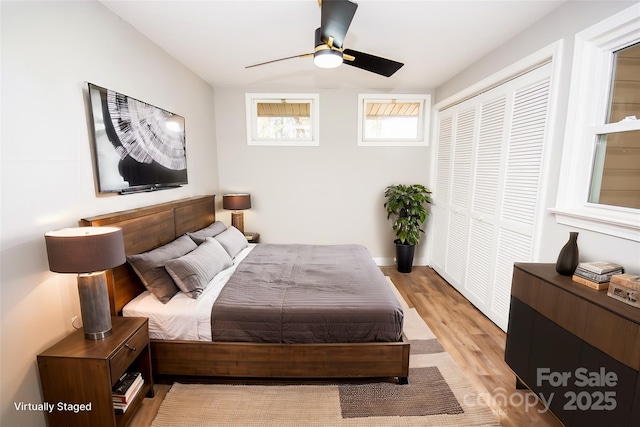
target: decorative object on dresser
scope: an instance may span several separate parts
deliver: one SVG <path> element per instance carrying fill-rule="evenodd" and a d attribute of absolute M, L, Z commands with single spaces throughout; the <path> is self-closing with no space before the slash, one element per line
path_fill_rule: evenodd
<path fill-rule="evenodd" d="M 531 389 L 565 426 L 640 426 L 640 314 L 639 310 L 607 296 L 605 291 L 596 291 L 576 283 L 569 278 L 556 274 L 553 264 L 515 263 L 511 292 L 511 303 L 504 359 L 516 375 L 517 384 Z"/>
<path fill-rule="evenodd" d="M 579 250 L 577 244 L 578 232 L 570 232 L 570 237 L 559 253 L 556 264 L 556 270 L 559 274 L 567 276 L 572 276 L 579 263 Z"/>
<path fill-rule="evenodd" d="M 610 279 L 613 275 L 623 273 L 624 269 L 621 265 L 602 262 L 586 262 L 584 263 L 579 263 L 572 277 L 572 280 L 597 290 L 608 289 Z"/>
<path fill-rule="evenodd" d="M 147 318 L 121 317 L 112 317 L 113 334 L 100 341 L 85 340 L 81 329 L 74 332 L 37 356 L 43 401 L 51 403 L 53 407 L 46 413 L 49 427 L 69 427 L 124 427 L 129 423 L 145 397 L 153 397 L 153 382 Z M 115 403 L 114 389 L 127 373 L 139 373 L 142 380 L 137 380 L 129 395 L 125 395 L 126 403 Z"/>
<path fill-rule="evenodd" d="M 415 247 L 420 242 L 420 233 L 425 233 L 420 227 L 425 221 L 429 213 L 425 205 L 432 204 L 431 191 L 421 184 L 405 185 L 389 185 L 385 190 L 384 195 L 386 199 L 384 206 L 387 212 L 387 219 L 394 218 L 393 228 L 395 236 L 397 268 L 399 272 L 410 273 L 412 269 Z"/>
<path fill-rule="evenodd" d="M 227 194 L 223 195 L 223 209 L 235 211 L 231 215 L 231 225 L 244 233 L 244 219 L 242 210 L 251 209 L 251 199 L 250 194 L 242 193 L 237 193 L 235 194 Z"/>
<path fill-rule="evenodd" d="M 123 264 L 126 262 L 122 229 L 116 227 L 77 227 L 63 229 L 46 233 L 45 238 L 50 271 L 61 273 L 77 273 L 79 298 L 85 338 L 96 340 L 103 339 L 112 333 L 111 316 L 105 271 Z"/>
<path fill-rule="evenodd" d="M 611 297 L 619 300 L 634 307 L 640 308 L 640 276 L 629 274 L 612 275 L 611 278 L 608 289 L 607 295 Z"/>

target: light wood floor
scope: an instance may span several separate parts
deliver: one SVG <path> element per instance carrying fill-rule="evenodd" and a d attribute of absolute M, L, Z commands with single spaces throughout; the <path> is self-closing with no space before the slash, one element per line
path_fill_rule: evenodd
<path fill-rule="evenodd" d="M 382 271 L 390 277 L 409 305 L 417 310 L 445 348 L 487 402 L 500 422 L 505 427 L 551 426 L 558 427 L 563 425 L 548 412 L 544 412 L 542 404 L 533 407 L 533 395 L 515 389 L 515 376 L 504 361 L 504 353 L 506 334 L 481 313 L 460 294 L 429 267 L 415 267 L 410 274 L 398 273 L 394 267 L 383 267 Z M 161 403 L 169 389 L 167 385 L 155 385 L 156 396 L 152 399 L 146 399 L 138 412 L 130 423 L 130 427 L 149 427 Z"/>
<path fill-rule="evenodd" d="M 394 267 L 382 267 L 383 272 L 390 277 L 409 305 L 415 308 L 434 333 L 445 349 L 457 363 L 479 392 L 487 397 L 487 402 L 500 422 L 505 427 L 546 426 L 562 426 L 562 424 L 540 404 L 534 407 L 534 395 L 515 388 L 515 376 L 504 360 L 506 334 L 478 310 L 465 298 L 429 267 L 415 267 L 410 274 L 398 273 Z M 528 407 L 525 403 L 527 399 L 532 403 Z"/>

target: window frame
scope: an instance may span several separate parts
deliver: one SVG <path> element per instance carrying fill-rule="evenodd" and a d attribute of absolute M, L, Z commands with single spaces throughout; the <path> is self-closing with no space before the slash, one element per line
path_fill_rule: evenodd
<path fill-rule="evenodd" d="M 247 139 L 247 145 L 252 146 L 319 146 L 319 93 L 246 93 L 245 96 Z M 310 113 L 311 135 L 311 139 L 291 139 L 287 138 L 279 139 L 261 139 L 257 137 L 257 105 L 262 102 L 266 103 L 281 102 L 301 103 L 308 100 L 310 107 Z"/>
<path fill-rule="evenodd" d="M 624 131 L 640 130 L 640 120 L 614 123 L 606 123 L 608 113 L 614 68 L 614 52 L 632 45 L 640 41 L 640 3 L 624 10 L 577 34 L 575 38 L 568 111 L 556 205 L 552 210 L 558 223 L 640 242 L 640 209 L 629 208 L 591 203 L 589 197 L 598 138 L 602 135 Z"/>
<path fill-rule="evenodd" d="M 358 94 L 358 146 L 380 146 L 395 147 L 418 146 L 428 146 L 429 140 L 428 136 L 429 132 L 431 104 L 431 94 Z M 365 103 L 378 102 L 393 102 L 391 101 L 404 102 L 414 102 L 418 101 L 420 103 L 417 128 L 418 134 L 416 138 L 365 138 L 366 114 Z"/>

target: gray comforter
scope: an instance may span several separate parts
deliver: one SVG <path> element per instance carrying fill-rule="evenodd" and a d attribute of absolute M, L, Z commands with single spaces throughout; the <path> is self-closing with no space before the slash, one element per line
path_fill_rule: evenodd
<path fill-rule="evenodd" d="M 227 341 L 285 343 L 322 343 L 395 342 L 401 339 L 403 319 L 402 309 L 381 271 L 376 265 L 365 247 L 358 245 L 335 245 L 331 246 L 258 244 L 239 265 L 213 305 L 211 320 L 213 341 Z"/>

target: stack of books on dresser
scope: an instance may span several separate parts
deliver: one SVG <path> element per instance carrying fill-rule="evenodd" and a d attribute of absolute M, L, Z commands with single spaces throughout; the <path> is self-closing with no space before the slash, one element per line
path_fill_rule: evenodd
<path fill-rule="evenodd" d="M 640 308 L 640 276 L 629 274 L 612 275 L 609 285 L 607 295 L 635 307 Z"/>
<path fill-rule="evenodd" d="M 621 265 L 605 262 L 585 262 L 583 263 L 579 263 L 573 275 L 572 280 L 597 290 L 608 289 L 610 280 L 612 276 L 624 273 L 624 269 Z"/>
<path fill-rule="evenodd" d="M 121 414 L 125 412 L 135 397 L 142 387 L 144 383 L 142 376 L 140 372 L 125 372 L 119 379 L 112 389 L 112 399 L 114 408 L 116 412 Z"/>

